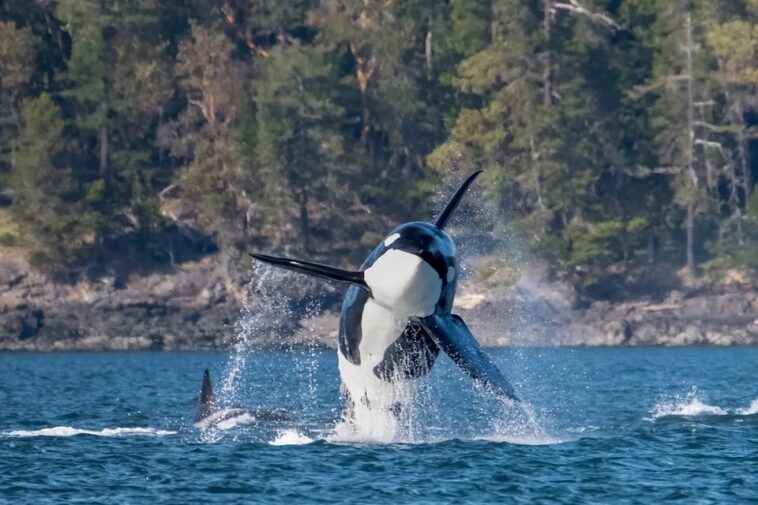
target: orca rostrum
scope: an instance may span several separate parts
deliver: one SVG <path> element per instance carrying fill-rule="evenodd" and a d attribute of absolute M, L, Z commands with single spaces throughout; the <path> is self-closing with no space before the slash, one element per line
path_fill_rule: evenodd
<path fill-rule="evenodd" d="M 470 377 L 487 391 L 503 399 L 519 401 L 513 388 L 490 357 L 486 354 L 462 319 L 451 313 L 456 287 L 458 267 L 455 243 L 444 229 L 463 195 L 481 171 L 476 171 L 465 180 L 434 223 L 417 221 L 403 224 L 392 230 L 372 252 L 357 271 L 350 271 L 306 261 L 251 253 L 252 258 L 280 267 L 350 284 L 342 304 L 339 332 L 338 358 L 341 378 L 352 402 L 359 400 L 366 403 L 372 400 L 372 383 L 394 383 L 422 377 L 431 369 L 441 349 Z"/>

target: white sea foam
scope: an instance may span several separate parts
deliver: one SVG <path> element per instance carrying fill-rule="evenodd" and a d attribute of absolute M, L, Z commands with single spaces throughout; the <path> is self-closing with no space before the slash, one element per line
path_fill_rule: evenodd
<path fill-rule="evenodd" d="M 651 419 L 653 420 L 664 417 L 684 416 L 682 417 L 711 415 L 728 415 L 727 411 L 718 406 L 707 404 L 697 398 L 688 398 L 683 400 L 666 401 L 656 404 L 651 413 Z"/>
<path fill-rule="evenodd" d="M 670 399 L 662 400 L 657 403 L 650 412 L 650 416 L 645 420 L 652 421 L 664 417 L 718 416 L 730 415 L 741 416 L 748 416 L 758 414 L 758 399 L 754 399 L 749 406 L 740 408 L 727 408 L 716 405 L 712 405 L 707 403 L 700 398 L 698 390 L 693 388 L 688 394 L 682 397 L 678 395 Z"/>
<path fill-rule="evenodd" d="M 35 430 L 15 430 L 2 433 L 3 436 L 10 437 L 69 437 L 79 435 L 87 435 L 105 437 L 153 436 L 162 436 L 173 435 L 177 433 L 176 431 L 137 427 L 129 428 L 125 427 L 107 428 L 96 430 L 81 429 L 68 426 L 56 426 Z"/>
<path fill-rule="evenodd" d="M 380 444 L 391 443 L 413 443 L 418 441 L 415 424 L 418 420 L 417 402 L 419 390 L 425 383 L 423 379 L 419 381 L 405 381 L 387 382 L 375 376 L 371 367 L 361 367 L 348 362 L 340 353 L 338 359 L 340 374 L 343 379 L 343 391 L 351 398 L 360 399 L 345 407 L 342 417 L 336 424 L 332 432 L 327 437 L 328 441 L 334 443 L 376 443 Z"/>
<path fill-rule="evenodd" d="M 295 429 L 288 429 L 277 432 L 277 435 L 275 439 L 269 442 L 270 445 L 278 446 L 293 445 L 305 445 L 313 442 L 315 440 L 301 433 Z"/>
<path fill-rule="evenodd" d="M 754 399 L 748 407 L 735 409 L 735 414 L 740 415 L 754 415 L 758 414 L 758 399 Z"/>

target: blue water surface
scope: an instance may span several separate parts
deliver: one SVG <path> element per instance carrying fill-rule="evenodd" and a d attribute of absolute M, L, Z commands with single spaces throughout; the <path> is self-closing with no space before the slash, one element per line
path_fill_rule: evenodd
<path fill-rule="evenodd" d="M 341 413 L 336 357 L 333 351 L 255 351 L 230 364 L 229 355 L 217 353 L 0 354 L 0 503 L 619 503 L 758 503 L 758 348 L 620 349 L 503 349 L 490 351 L 534 412 L 536 424 L 527 423 L 508 406 L 497 404 L 471 385 L 446 357 L 442 357 L 429 378 L 420 385 L 407 431 L 396 441 L 340 440 L 333 431 Z M 193 425 L 202 370 L 208 366 L 219 390 L 231 370 L 237 373 L 224 392 L 224 401 L 235 406 L 284 409 L 292 419 L 278 423 L 249 420 L 204 430 Z"/>

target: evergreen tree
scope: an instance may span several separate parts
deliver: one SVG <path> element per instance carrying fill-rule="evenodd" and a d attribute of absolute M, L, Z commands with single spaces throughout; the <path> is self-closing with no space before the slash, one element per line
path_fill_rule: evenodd
<path fill-rule="evenodd" d="M 758 109 L 755 104 L 756 91 L 758 85 L 758 26 L 754 23 L 758 18 L 758 8 L 749 3 L 743 6 L 733 5 L 734 11 L 721 12 L 721 18 L 715 16 L 707 28 L 706 41 L 716 63 L 712 76 L 716 84 L 716 95 L 715 112 L 710 122 L 704 120 L 700 123 L 709 136 L 708 144 L 716 153 L 716 163 L 722 166 L 722 177 L 727 188 L 725 202 L 730 212 L 718 222 L 718 236 L 707 245 L 715 258 L 707 264 L 712 268 L 757 266 L 752 249 L 758 241 L 758 236 L 754 221 L 750 216 L 750 202 L 754 199 L 753 188 L 754 181 L 750 147 L 748 117 Z"/>
<path fill-rule="evenodd" d="M 648 88 L 657 95 L 653 124 L 657 132 L 656 144 L 659 150 L 659 159 L 663 166 L 658 170 L 673 175 L 674 201 L 684 212 L 683 225 L 685 232 L 684 248 L 687 270 L 690 276 L 696 276 L 696 243 L 703 243 L 696 236 L 697 216 L 710 210 L 712 204 L 709 193 L 713 192 L 715 179 L 708 173 L 703 150 L 705 146 L 699 126 L 711 97 L 706 70 L 696 37 L 701 33 L 688 2 L 658 2 L 657 20 L 653 28 L 657 33 L 660 41 L 655 56 L 653 81 Z"/>
<path fill-rule="evenodd" d="M 0 206 L 13 205 L 11 229 L 21 231 L 23 247 L 33 248 L 35 258 L 66 269 L 129 258 L 128 269 L 166 260 L 173 232 L 210 234 L 230 259 L 252 244 L 297 249 L 296 254 L 358 260 L 392 223 L 432 213 L 432 195 L 449 172 L 487 169 L 482 180 L 489 204 L 503 210 L 497 229 L 514 228 L 532 249 L 591 296 L 616 297 L 617 287 L 659 283 L 665 270 L 714 275 L 730 268 L 755 269 L 758 238 L 755 144 L 758 49 L 757 0 L 443 0 L 296 0 L 223 0 L 212 5 L 194 0 L 180 2 L 63 0 L 52 3 L 15 0 L 0 4 Z"/>
<path fill-rule="evenodd" d="M 13 141 L 18 134 L 20 123 L 19 111 L 20 101 L 26 91 L 26 85 L 31 80 L 34 69 L 35 43 L 31 29 L 18 29 L 13 22 L 0 22 L 0 189 L 2 189 L 9 170 Z"/>
<path fill-rule="evenodd" d="M 269 205 L 267 214 L 278 217 L 273 224 L 285 229 L 292 223 L 297 233 L 278 237 L 299 244 L 304 256 L 314 253 L 312 235 L 323 229 L 329 239 L 340 241 L 339 227 L 319 225 L 312 209 L 318 208 L 317 213 L 333 220 L 335 224 L 344 218 L 345 205 L 350 205 L 345 198 L 345 189 L 347 165 L 340 128 L 343 111 L 334 103 L 333 94 L 340 89 L 338 82 L 324 52 L 295 43 L 274 48 L 260 68 L 260 74 L 255 84 L 256 122 L 257 140 L 255 154 L 260 176 L 265 181 L 261 195 Z"/>
<path fill-rule="evenodd" d="M 38 98 L 26 100 L 21 107 L 21 131 L 15 145 L 11 183 L 15 193 L 13 212 L 21 227 L 22 240 L 31 247 L 33 264 L 43 268 L 54 269 L 71 263 L 83 245 L 92 243 L 96 218 L 89 205 L 93 195 L 82 192 L 71 175 L 71 170 L 62 165 L 64 159 L 63 122 L 60 110 L 48 94 L 43 93 Z"/>
<path fill-rule="evenodd" d="M 186 164 L 178 173 L 178 182 L 188 201 L 198 202 L 205 227 L 222 215 L 238 224 L 236 217 L 240 211 L 243 215 L 247 198 L 243 176 L 240 147 L 235 122 L 244 103 L 244 95 L 242 87 L 244 72 L 232 57 L 233 46 L 225 35 L 193 22 L 190 37 L 180 44 L 175 71 L 186 100 L 186 107 L 177 120 L 167 125 L 164 134 L 174 157 L 186 160 Z"/>

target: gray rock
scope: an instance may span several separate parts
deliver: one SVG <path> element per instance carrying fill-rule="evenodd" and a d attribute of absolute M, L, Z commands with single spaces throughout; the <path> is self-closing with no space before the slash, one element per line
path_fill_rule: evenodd
<path fill-rule="evenodd" d="M 83 282 L 73 285 L 59 284 L 30 269 L 23 259 L 4 255 L 0 260 L 0 350 L 56 351 L 61 350 L 195 350 L 227 348 L 236 342 L 243 298 L 248 297 L 248 315 L 256 321 L 249 338 L 251 344 L 266 347 L 299 345 L 336 347 L 338 320 L 337 306 L 342 292 L 318 281 L 277 282 L 268 289 L 248 289 L 248 274 L 224 266 L 234 263 L 218 254 L 185 264 L 171 272 L 132 278 L 123 289 L 116 289 L 113 282 Z M 552 280 L 543 267 L 525 271 L 515 286 L 488 288 L 469 277 L 461 284 L 455 312 L 460 314 L 485 346 L 605 346 L 758 345 L 758 292 L 748 287 L 701 290 L 695 293 L 673 291 L 661 304 L 647 299 L 620 303 L 597 302 L 580 308 L 577 293 L 569 283 Z M 271 310 L 272 296 L 286 301 L 286 307 Z M 321 309 L 314 309 L 313 300 L 321 300 Z"/>

